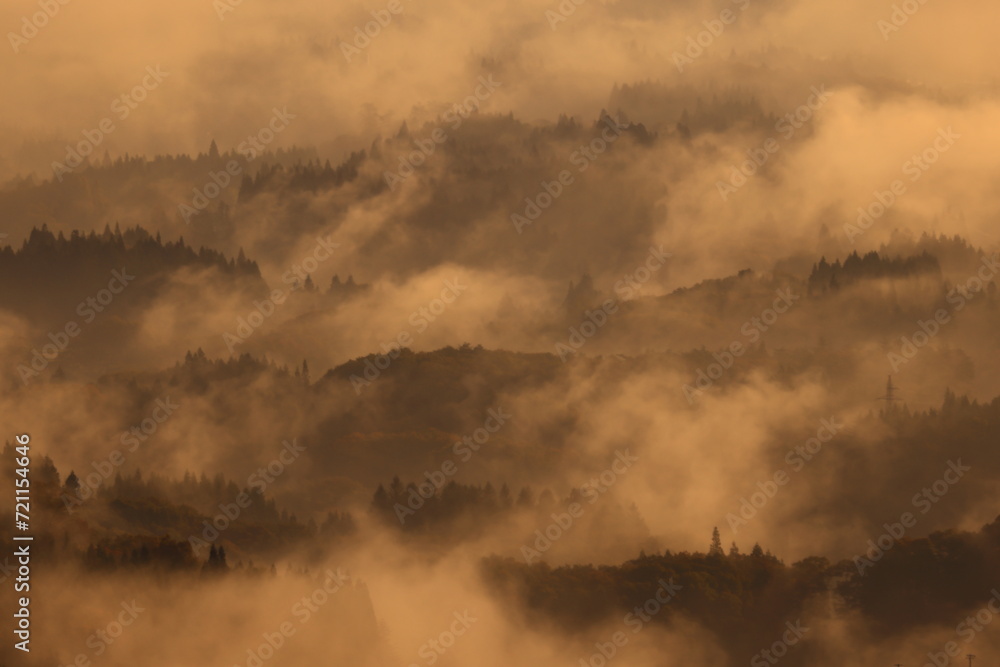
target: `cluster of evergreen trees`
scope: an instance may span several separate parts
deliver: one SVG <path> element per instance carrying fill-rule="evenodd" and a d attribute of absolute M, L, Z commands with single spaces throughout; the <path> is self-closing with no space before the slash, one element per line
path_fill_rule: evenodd
<path fill-rule="evenodd" d="M 246 203 L 259 193 L 270 190 L 287 189 L 291 191 L 307 191 L 312 192 L 340 186 L 357 178 L 360 168 L 367 158 L 366 150 L 352 152 L 338 167 L 333 167 L 328 159 L 321 165 L 318 159 L 291 165 L 287 167 L 280 163 L 263 164 L 254 175 L 244 174 L 238 193 L 238 202 Z"/>
<path fill-rule="evenodd" d="M 201 566 L 189 542 L 164 535 L 160 537 L 133 535 L 121 535 L 104 539 L 87 546 L 82 558 L 83 565 L 89 569 L 101 571 L 115 571 L 125 568 L 153 568 L 171 571 L 195 570 Z M 213 546 L 211 562 L 213 569 L 217 566 L 217 553 Z"/>
<path fill-rule="evenodd" d="M 617 566 L 569 565 L 555 568 L 543 562 L 528 565 L 522 560 L 494 557 L 483 559 L 482 574 L 491 588 L 525 613 L 534 623 L 553 624 L 570 633 L 579 633 L 599 627 L 605 620 L 620 624 L 630 611 L 641 619 L 641 611 L 665 583 L 678 585 L 676 596 L 652 615 L 647 614 L 644 621 L 666 626 L 680 616 L 697 621 L 715 635 L 734 658 L 747 659 L 760 648 L 760 637 L 779 636 L 785 622 L 800 617 L 810 599 L 827 592 L 830 564 L 823 558 L 808 559 L 789 567 L 757 546 L 749 556 L 734 548 L 729 555 L 723 554 L 717 536 L 709 553 L 669 552 L 641 556 Z"/>
<path fill-rule="evenodd" d="M 304 544 L 314 551 L 343 542 L 358 531 L 354 517 L 348 512 L 328 511 L 321 522 L 311 518 L 303 522 L 256 489 L 242 488 L 220 474 L 211 479 L 186 473 L 179 481 L 156 474 L 145 476 L 138 470 L 129 474 L 117 474 L 99 487 L 93 497 L 67 506 L 66 497 L 80 498 L 81 481 L 72 470 L 61 484 L 59 473 L 49 457 L 37 456 L 32 460 L 32 516 L 37 526 L 36 543 L 44 546 L 46 557 L 60 561 L 76 560 L 90 569 L 105 570 L 141 567 L 172 571 L 204 570 L 217 573 L 228 570 L 227 547 L 233 545 L 240 557 L 238 565 L 248 556 L 273 557 Z M 231 503 L 242 491 L 252 500 L 204 555 L 195 552 L 189 537 L 201 535 L 206 522 L 219 513 L 220 504 Z M 12 443 L 5 444 L 0 469 L 10 484 L 14 477 Z"/>
<path fill-rule="evenodd" d="M 214 267 L 232 275 L 244 275 L 259 278 L 260 272 L 256 262 L 247 259 L 241 250 L 236 258 L 226 258 L 223 253 L 203 247 L 196 250 L 186 244 L 182 236 L 175 242 L 163 242 L 159 233 L 154 236 L 138 225 L 122 231 L 116 224 L 114 231 L 107 225 L 102 233 L 72 231 L 68 237 L 61 231 L 54 235 L 45 224 L 40 228 L 33 228 L 20 249 L 15 251 L 10 245 L 0 247 L 0 275 L 17 272 L 52 270 L 57 265 L 65 271 L 76 264 L 143 267 L 146 273 L 160 269 L 184 266 Z"/>
<path fill-rule="evenodd" d="M 801 620 L 809 627 L 809 609 L 835 608 L 860 614 L 866 627 L 878 636 L 901 635 L 932 626 L 954 628 L 956 623 L 976 614 L 993 596 L 1000 573 L 1000 517 L 977 532 L 940 531 L 919 539 L 900 539 L 877 563 L 861 572 L 852 560 L 833 562 L 813 556 L 788 566 L 756 545 L 750 555 L 742 555 L 735 545 L 724 554 L 717 530 L 707 553 L 672 552 L 644 555 L 616 566 L 573 565 L 553 568 L 543 562 L 529 565 L 515 559 L 492 557 L 482 560 L 482 574 L 491 587 L 536 623 L 555 624 L 570 633 L 581 633 L 608 620 L 617 621 L 642 606 L 665 581 L 680 585 L 676 597 L 647 622 L 668 625 L 680 617 L 693 620 L 708 630 L 736 663 L 748 660 L 763 646 L 762 637 L 781 637 L 786 623 Z M 782 662 L 804 666 L 817 658 L 806 643 L 800 650 L 790 653 Z"/>
<path fill-rule="evenodd" d="M 148 302 L 176 269 L 215 269 L 219 280 L 226 281 L 234 290 L 262 294 L 267 290 L 256 263 L 247 259 L 241 249 L 236 258 L 228 258 L 222 253 L 202 246 L 197 250 L 186 244 L 182 236 L 176 241 L 163 241 L 158 233 L 154 236 L 138 226 L 122 230 L 116 225 L 114 230 L 107 226 L 102 233 L 73 231 L 67 236 L 61 231 L 55 234 L 43 225 L 32 230 L 19 249 L 8 246 L 0 247 L 0 280 L 10 284 L 32 285 L 30 290 L 8 290 L 0 294 L 0 306 L 34 318 L 45 327 L 54 317 L 60 326 L 73 316 L 82 316 L 79 306 L 87 298 L 98 300 L 117 270 L 131 277 L 112 297 L 115 309 L 121 316 L 131 306 Z M 106 293 L 96 306 L 89 302 L 89 312 L 99 312 L 110 305 Z"/>
<path fill-rule="evenodd" d="M 834 292 L 840 288 L 861 280 L 881 278 L 907 278 L 915 275 L 928 274 L 941 276 L 941 268 L 937 258 L 926 251 L 917 256 L 888 258 L 874 251 L 869 252 L 862 256 L 855 251 L 850 254 L 842 264 L 839 259 L 830 265 L 824 256 L 813 268 L 808 280 L 809 294 L 823 294 L 829 292 Z"/>
<path fill-rule="evenodd" d="M 746 126 L 768 130 L 773 130 L 777 117 L 764 111 L 755 95 L 736 86 L 715 92 L 697 89 L 692 86 L 674 86 L 652 81 L 645 81 L 632 84 L 615 85 L 612 91 L 610 103 L 616 108 L 621 108 L 658 126 L 676 128 L 683 137 L 708 132 L 723 132 L 733 127 Z"/>
<path fill-rule="evenodd" d="M 450 481 L 431 494 L 419 489 L 416 483 L 404 484 L 396 475 L 387 489 L 381 483 L 373 494 L 371 505 L 372 513 L 387 525 L 400 527 L 403 531 L 414 532 L 430 529 L 451 527 L 462 516 L 474 516 L 478 519 L 486 519 L 516 507 L 529 508 L 537 505 L 534 495 L 530 487 L 522 487 L 515 499 L 505 482 L 498 491 L 489 481 L 483 485 L 468 485 Z M 551 507 L 555 506 L 555 496 L 547 490 L 541 493 L 537 502 L 539 506 Z"/>

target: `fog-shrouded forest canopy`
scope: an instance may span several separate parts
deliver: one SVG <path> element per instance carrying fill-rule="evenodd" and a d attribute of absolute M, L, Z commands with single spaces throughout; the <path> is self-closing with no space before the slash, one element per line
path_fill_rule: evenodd
<path fill-rule="evenodd" d="M 800 0 L 513 0 L 475 5 L 450 0 L 355 2 L 34 0 L 0 5 L 8 49 L 0 63 L 0 333 L 0 543 L 0 667 L 372 666 L 855 665 L 978 666 L 1000 662 L 1000 235 L 1000 92 L 993 33 L 1000 9 L 980 2 L 804 2 Z"/>

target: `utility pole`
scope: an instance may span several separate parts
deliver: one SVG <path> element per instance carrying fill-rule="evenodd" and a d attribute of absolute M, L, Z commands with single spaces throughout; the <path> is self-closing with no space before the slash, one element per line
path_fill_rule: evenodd
<path fill-rule="evenodd" d="M 966 656 L 969 662 L 969 667 L 972 667 L 973 661 L 976 656 L 973 654 L 969 654 Z"/>

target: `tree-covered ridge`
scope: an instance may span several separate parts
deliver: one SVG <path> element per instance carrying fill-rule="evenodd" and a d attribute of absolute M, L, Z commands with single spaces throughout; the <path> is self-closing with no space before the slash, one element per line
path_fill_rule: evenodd
<path fill-rule="evenodd" d="M 930 234 L 923 232 L 917 239 L 908 234 L 894 233 L 890 241 L 881 245 L 878 252 L 881 257 L 898 256 L 917 256 L 929 254 L 937 258 L 943 270 L 958 270 L 967 271 L 976 265 L 984 254 L 982 250 L 973 246 L 968 240 L 956 234 L 951 236 Z"/>
<path fill-rule="evenodd" d="M 605 499 L 590 512 L 590 506 L 600 497 L 598 490 L 574 489 L 560 499 L 551 489 L 542 489 L 538 494 L 529 486 L 522 486 L 515 493 L 504 481 L 498 488 L 491 482 L 480 484 L 466 484 L 442 478 L 438 486 L 428 479 L 404 484 L 396 475 L 388 486 L 379 484 L 372 497 L 370 515 L 383 525 L 411 536 L 431 538 L 438 545 L 478 537 L 491 531 L 499 531 L 517 516 L 528 518 L 530 527 L 543 527 L 552 521 L 552 512 L 564 512 L 567 506 L 575 503 L 589 508 L 573 532 L 589 536 L 601 535 L 611 544 L 636 544 L 652 548 L 656 542 L 649 537 L 649 530 L 634 504 L 627 507 L 612 499 Z M 528 529 L 523 536 L 524 543 L 530 545 L 537 537 Z"/>
<path fill-rule="evenodd" d="M 535 507 L 535 499 L 529 487 L 523 487 L 515 498 L 507 484 L 503 483 L 498 491 L 489 481 L 484 485 L 462 484 L 452 480 L 437 488 L 432 485 L 422 490 L 413 482 L 405 484 L 396 475 L 387 488 L 381 483 L 373 493 L 370 510 L 373 516 L 387 526 L 396 527 L 405 532 L 431 532 L 442 529 L 455 529 L 460 519 L 467 516 L 480 526 L 515 507 L 526 508 Z M 420 485 L 425 487 L 429 481 L 421 479 Z"/>
<path fill-rule="evenodd" d="M 992 598 L 1000 575 L 1000 517 L 977 532 L 937 531 L 925 538 L 895 540 L 890 548 L 834 563 L 820 557 L 810 557 L 788 566 L 756 544 L 749 555 L 742 554 L 734 543 L 726 555 L 716 543 L 707 553 L 671 552 L 640 556 L 616 566 L 573 565 L 554 568 L 543 562 L 531 564 L 509 558 L 489 557 L 482 561 L 482 574 L 493 589 L 533 623 L 556 626 L 578 636 L 606 621 L 619 621 L 644 604 L 665 581 L 679 586 L 676 596 L 647 622 L 669 626 L 681 619 L 693 621 L 710 632 L 735 662 L 747 661 L 769 642 L 762 639 L 780 637 L 789 623 L 812 627 L 834 608 L 844 619 L 856 619 L 861 632 L 877 637 L 903 635 L 928 626 L 973 627 L 968 620 Z M 791 665 L 805 665 L 817 657 L 818 645 L 807 643 L 783 659 Z"/>
<path fill-rule="evenodd" d="M 149 395 L 154 396 L 163 391 L 164 387 L 177 387 L 186 391 L 199 392 L 206 390 L 215 383 L 227 383 L 233 381 L 244 383 L 251 382 L 257 379 L 265 379 L 288 391 L 292 391 L 309 384 L 308 362 L 303 361 L 301 365 L 290 370 L 286 363 L 280 365 L 264 356 L 259 358 L 247 353 L 222 359 L 218 358 L 209 358 L 202 349 L 186 352 L 183 362 L 179 361 L 170 369 L 157 374 L 150 389 Z M 111 377 L 105 381 L 114 381 Z"/>
<path fill-rule="evenodd" d="M 241 486 L 219 474 L 210 479 L 203 473 L 199 478 L 187 472 L 182 479 L 171 479 L 155 472 L 144 476 L 141 470 L 125 473 L 119 470 L 108 480 L 94 470 L 70 471 L 63 483 L 51 459 L 43 455 L 32 462 L 32 503 L 38 541 L 50 545 L 51 556 L 100 569 L 137 566 L 164 568 L 168 570 L 200 568 L 206 562 L 216 566 L 224 562 L 226 550 L 239 561 L 270 562 L 304 545 L 323 553 L 356 533 L 357 525 L 351 513 L 330 509 L 320 518 L 299 519 L 296 515 L 278 507 L 273 497 L 266 496 L 260 479 Z M 13 480 L 13 446 L 9 441 L 3 449 L 2 477 Z M 248 500 L 238 505 L 241 494 Z"/>
<path fill-rule="evenodd" d="M 836 290 L 861 280 L 884 278 L 907 278 L 923 274 L 940 275 L 941 269 L 938 259 L 926 251 L 914 256 L 889 258 L 872 251 L 860 256 L 855 250 L 842 263 L 839 259 L 830 264 L 824 256 L 813 268 L 808 280 L 809 294 L 822 294 Z"/>
<path fill-rule="evenodd" d="M 262 192 L 287 190 L 296 192 L 301 191 L 315 192 L 342 185 L 357 178 L 361 167 L 367 159 L 366 150 L 352 152 L 341 164 L 334 168 L 328 159 L 322 165 L 318 159 L 295 163 L 287 167 L 279 162 L 273 164 L 265 163 L 253 174 L 244 174 L 240 183 L 237 201 L 244 204 Z"/>
<path fill-rule="evenodd" d="M 922 539 L 899 539 L 888 549 L 866 552 L 852 561 L 841 563 L 841 569 L 849 573 L 849 577 L 839 583 L 838 592 L 850 607 L 858 610 L 873 624 L 875 632 L 890 633 L 903 633 L 921 625 L 944 624 L 953 626 L 974 610 L 984 606 L 1000 580 L 1000 517 L 976 532 L 951 530 L 937 531 Z"/>
<path fill-rule="evenodd" d="M 206 247 L 194 248 L 185 244 L 183 236 L 174 242 L 162 240 L 159 232 L 154 236 L 138 225 L 122 231 L 117 224 L 113 230 L 106 225 L 103 233 L 72 231 L 68 237 L 60 230 L 56 235 L 45 224 L 40 228 L 33 228 L 19 250 L 4 245 L 0 250 L 0 275 L 22 275 L 26 272 L 45 273 L 56 267 L 62 267 L 64 271 L 83 265 L 89 266 L 98 265 L 143 267 L 144 272 L 188 266 L 203 268 L 215 267 L 226 274 L 261 278 L 257 263 L 247 258 L 241 250 L 236 258 L 227 258 L 223 253 Z"/>
<path fill-rule="evenodd" d="M 752 269 L 744 269 L 735 274 L 719 278 L 706 279 L 693 285 L 678 288 L 660 298 L 666 300 L 670 298 L 685 295 L 695 295 L 701 298 L 710 298 L 714 295 L 722 294 L 732 291 L 743 283 L 751 281 L 756 277 Z"/>
<path fill-rule="evenodd" d="M 629 115 L 645 119 L 655 127 L 675 128 L 687 136 L 710 132 L 723 132 L 735 126 L 748 126 L 754 128 L 772 128 L 777 120 L 773 113 L 767 113 L 752 92 L 735 86 L 718 92 L 711 92 L 688 85 L 674 86 L 648 80 L 631 84 L 614 85 L 609 101 L 613 108 L 626 110 Z"/>
<path fill-rule="evenodd" d="M 164 241 L 159 234 L 152 235 L 139 225 L 122 230 L 116 225 L 114 230 L 107 226 L 102 233 L 74 231 L 67 235 L 61 231 L 54 233 L 43 225 L 32 230 L 21 246 L 16 250 L 10 246 L 0 247 L 0 284 L 31 284 L 34 290 L 4 290 L 0 295 L 0 307 L 30 318 L 33 324 L 46 328 L 61 327 L 73 316 L 88 324 L 108 309 L 123 318 L 151 304 L 165 289 L 175 275 L 181 271 L 204 273 L 213 278 L 213 286 L 249 296 L 266 294 L 267 287 L 255 262 L 246 258 L 241 249 L 235 258 L 206 247 L 195 248 L 187 244 L 182 236 L 175 241 Z"/>
<path fill-rule="evenodd" d="M 114 158 L 106 151 L 98 158 L 87 157 L 81 166 L 63 175 L 61 180 L 54 177 L 40 179 L 33 175 L 17 178 L 11 182 L 13 186 L 0 194 L 0 200 L 7 204 L 16 202 L 18 190 L 40 189 L 37 194 L 51 195 L 60 190 L 70 191 L 82 188 L 99 190 L 127 178 L 166 178 L 183 177 L 195 172 L 203 173 L 222 166 L 233 159 L 245 163 L 245 155 L 234 149 L 220 152 L 213 140 L 207 151 L 191 155 L 186 153 L 168 154 L 159 154 L 152 156 L 125 153 Z M 293 146 L 264 152 L 261 164 L 290 166 L 317 160 L 317 151 L 313 148 Z"/>
<path fill-rule="evenodd" d="M 359 393 L 353 391 L 351 376 L 363 376 L 381 358 L 376 354 L 341 365 L 316 380 L 309 370 L 311 360 L 289 367 L 248 355 L 212 360 L 196 350 L 183 362 L 159 372 L 139 375 L 119 374 L 100 380 L 98 386 L 115 392 L 124 390 L 135 399 L 122 423 L 127 425 L 146 415 L 155 400 L 169 394 L 176 401 L 212 399 L 212 409 L 242 435 L 266 450 L 252 432 L 242 433 L 242 411 L 251 403 L 265 421 L 275 421 L 286 410 L 307 407 L 309 416 L 301 433 L 310 443 L 308 478 L 324 490 L 346 489 L 348 485 L 319 482 L 325 474 L 359 483 L 353 499 L 368 503 L 371 490 L 394 475 L 419 482 L 423 472 L 447 459 L 459 460 L 452 446 L 481 425 L 491 409 L 501 408 L 512 415 L 508 423 L 491 436 L 485 455 L 470 459 L 469 470 L 479 480 L 508 481 L 518 486 L 543 486 L 544 472 L 576 459 L 567 442 L 584 421 L 575 403 L 555 409 L 544 438 L 523 436 L 521 416 L 505 398 L 522 392 L 559 391 L 578 372 L 596 379 L 595 391 L 610 391 L 635 368 L 665 372 L 703 367 L 715 361 L 710 350 L 693 351 L 685 356 L 650 354 L 634 357 L 579 358 L 563 365 L 557 356 L 460 347 L 427 352 L 404 350 Z M 878 527 L 889 498 L 909 498 L 923 484 L 936 480 L 948 460 L 960 457 L 975 464 L 977 473 L 968 477 L 931 516 L 941 527 L 952 525 L 973 506 L 976 493 L 1000 475 L 1000 459 L 993 444 L 1000 433 L 1000 400 L 983 403 L 950 392 L 927 408 L 906 382 L 899 382 L 898 399 L 882 417 L 875 413 L 837 434 L 837 445 L 822 450 L 823 484 L 801 501 L 816 513 L 843 512 Z M 743 355 L 750 370 L 764 368 L 778 385 L 791 390 L 816 369 L 835 374 L 838 357 L 826 357 L 822 367 L 816 360 L 823 350 L 773 350 L 755 344 Z M 784 466 L 785 452 L 803 441 L 802 423 L 774 432 L 769 466 Z M 722 395 L 741 391 L 749 380 L 749 371 L 736 367 L 713 391 Z M 885 384 L 882 376 L 856 402 L 876 409 Z M 523 472 L 518 476 L 492 473 L 488 467 L 506 462 Z M 846 503 L 838 488 L 853 488 L 859 502 Z M 820 474 L 819 466 L 810 465 L 810 474 Z M 235 442 L 230 455 L 238 458 Z"/>
<path fill-rule="evenodd" d="M 748 660 L 764 643 L 761 638 L 780 637 L 787 622 L 802 618 L 810 601 L 827 594 L 834 571 L 824 558 L 809 558 L 789 567 L 756 545 L 748 556 L 734 547 L 729 554 L 680 552 L 644 555 L 615 566 L 572 565 L 554 568 L 543 562 L 529 565 L 522 561 L 492 557 L 483 560 L 481 572 L 494 591 L 534 623 L 557 626 L 563 631 L 580 636 L 606 622 L 621 624 L 620 629 L 632 634 L 631 622 L 640 620 L 668 627 L 680 618 L 695 622 L 712 633 L 736 661 Z M 643 606 L 665 585 L 675 587 L 674 596 L 654 614 L 642 615 Z"/>
<path fill-rule="evenodd" d="M 404 347 L 391 357 L 387 354 L 373 354 L 349 361 L 327 372 L 316 384 L 319 390 L 352 389 L 352 377 L 367 382 L 373 377 L 372 369 L 379 370 L 378 377 L 358 393 L 357 405 L 328 426 L 345 433 L 362 430 L 396 431 L 428 427 L 458 433 L 469 415 L 485 415 L 487 410 L 498 405 L 504 393 L 541 385 L 552 380 L 562 372 L 562 364 L 557 356 L 545 353 L 526 353 L 486 349 L 465 344 L 458 347 L 447 347 L 429 352 L 416 352 Z M 385 365 L 385 359 L 390 359 L 389 365 L 382 371 L 376 364 Z"/>

